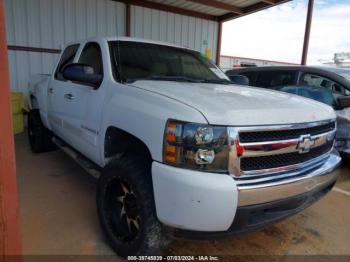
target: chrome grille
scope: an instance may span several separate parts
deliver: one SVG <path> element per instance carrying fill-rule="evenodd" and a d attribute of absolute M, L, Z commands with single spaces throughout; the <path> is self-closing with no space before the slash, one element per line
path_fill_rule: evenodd
<path fill-rule="evenodd" d="M 314 165 L 317 160 L 317 164 L 322 164 L 333 149 L 336 127 L 335 120 L 324 121 L 302 124 L 256 127 L 245 127 L 229 128 L 231 151 L 229 167 L 231 174 L 239 180 L 249 180 L 253 183 L 257 177 L 265 177 L 264 180 L 268 179 L 272 180 L 277 177 L 282 178 L 281 174 L 290 173 L 294 175 L 302 174 L 308 168 Z"/>
<path fill-rule="evenodd" d="M 273 155 L 269 156 L 253 157 L 241 158 L 241 170 L 246 171 L 266 169 L 276 168 L 284 166 L 293 165 L 306 162 L 322 155 L 329 152 L 332 148 L 334 142 L 329 142 L 321 146 L 311 149 L 308 153 L 302 154 L 298 152 L 294 152 L 290 153 Z"/>
<path fill-rule="evenodd" d="M 322 125 L 305 128 L 294 129 L 288 130 L 274 130 L 261 132 L 257 131 L 245 131 L 239 133 L 239 140 L 241 143 L 245 143 L 260 142 L 269 141 L 288 140 L 297 138 L 302 135 L 309 134 L 312 136 L 321 134 L 329 132 L 335 129 L 335 122 L 330 122 Z"/>

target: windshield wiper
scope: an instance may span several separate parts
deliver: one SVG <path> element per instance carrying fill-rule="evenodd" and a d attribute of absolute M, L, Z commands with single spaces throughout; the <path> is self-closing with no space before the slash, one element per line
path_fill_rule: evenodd
<path fill-rule="evenodd" d="M 224 79 L 205 79 L 200 82 L 205 83 L 221 84 L 232 84 L 232 82 L 228 80 Z"/>
<path fill-rule="evenodd" d="M 136 81 L 143 80 L 150 80 L 169 81 L 183 82 L 198 83 L 204 83 L 223 84 L 232 84 L 232 82 L 228 80 L 222 79 L 195 79 L 185 76 L 159 76 L 155 75 L 155 76 L 148 77 L 146 78 L 142 78 L 126 79 L 125 82 L 128 83 L 132 83 Z"/>
<path fill-rule="evenodd" d="M 151 76 L 153 77 L 139 78 L 125 79 L 124 83 L 132 83 L 136 81 L 147 80 L 151 80 L 168 81 L 184 82 L 199 83 L 202 81 L 200 80 L 193 79 L 185 76 Z"/>
<path fill-rule="evenodd" d="M 202 81 L 194 79 L 184 76 L 153 76 L 149 79 L 156 80 L 160 80 L 171 81 L 188 82 L 197 83 Z"/>

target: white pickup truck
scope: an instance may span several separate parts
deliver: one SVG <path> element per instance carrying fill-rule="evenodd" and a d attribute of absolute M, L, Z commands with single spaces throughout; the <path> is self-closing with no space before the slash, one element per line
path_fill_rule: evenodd
<path fill-rule="evenodd" d="M 30 144 L 33 152 L 44 152 L 53 148 L 53 143 L 71 156 L 92 175 L 98 178 L 97 205 L 100 222 L 113 249 L 122 256 L 153 253 L 165 244 L 171 237 L 191 239 L 203 239 L 224 237 L 258 229 L 287 217 L 305 208 L 327 193 L 337 180 L 340 157 L 333 149 L 336 126 L 335 115 L 332 108 L 314 101 L 284 93 L 232 85 L 220 69 L 199 53 L 188 49 L 163 43 L 127 38 L 95 38 L 66 45 L 52 76 L 34 77 L 30 84 L 30 107 L 28 129 Z"/>

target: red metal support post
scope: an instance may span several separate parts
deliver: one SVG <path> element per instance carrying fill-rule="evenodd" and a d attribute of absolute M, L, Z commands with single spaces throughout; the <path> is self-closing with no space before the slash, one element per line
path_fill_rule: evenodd
<path fill-rule="evenodd" d="M 10 102 L 8 60 L 7 50 L 6 31 L 3 0 L 0 0 L 0 122 L 0 205 L 0 261 L 6 261 L 10 260 L 8 256 L 11 255 L 21 255 L 21 242 L 19 226 L 19 219 L 18 202 L 16 176 L 16 172 L 13 135 Z"/>
<path fill-rule="evenodd" d="M 216 61 L 216 65 L 219 66 L 220 66 L 221 47 L 222 41 L 222 32 L 223 22 L 220 21 L 218 25 L 218 29 L 217 44 Z"/>
<path fill-rule="evenodd" d="M 310 35 L 312 20 L 313 12 L 314 0 L 309 0 L 308 3 L 308 7 L 307 14 L 305 31 L 303 47 L 303 51 L 302 56 L 301 65 L 306 65 L 307 61 L 308 52 Z"/>

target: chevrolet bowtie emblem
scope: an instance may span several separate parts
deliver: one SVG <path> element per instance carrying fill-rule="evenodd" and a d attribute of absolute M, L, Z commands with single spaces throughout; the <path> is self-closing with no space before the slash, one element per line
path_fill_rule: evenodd
<path fill-rule="evenodd" d="M 302 135 L 301 137 L 300 135 L 298 146 L 297 144 L 297 148 L 300 154 L 306 153 L 310 151 L 310 150 L 313 146 L 315 143 L 315 139 L 312 139 L 311 135 Z"/>

